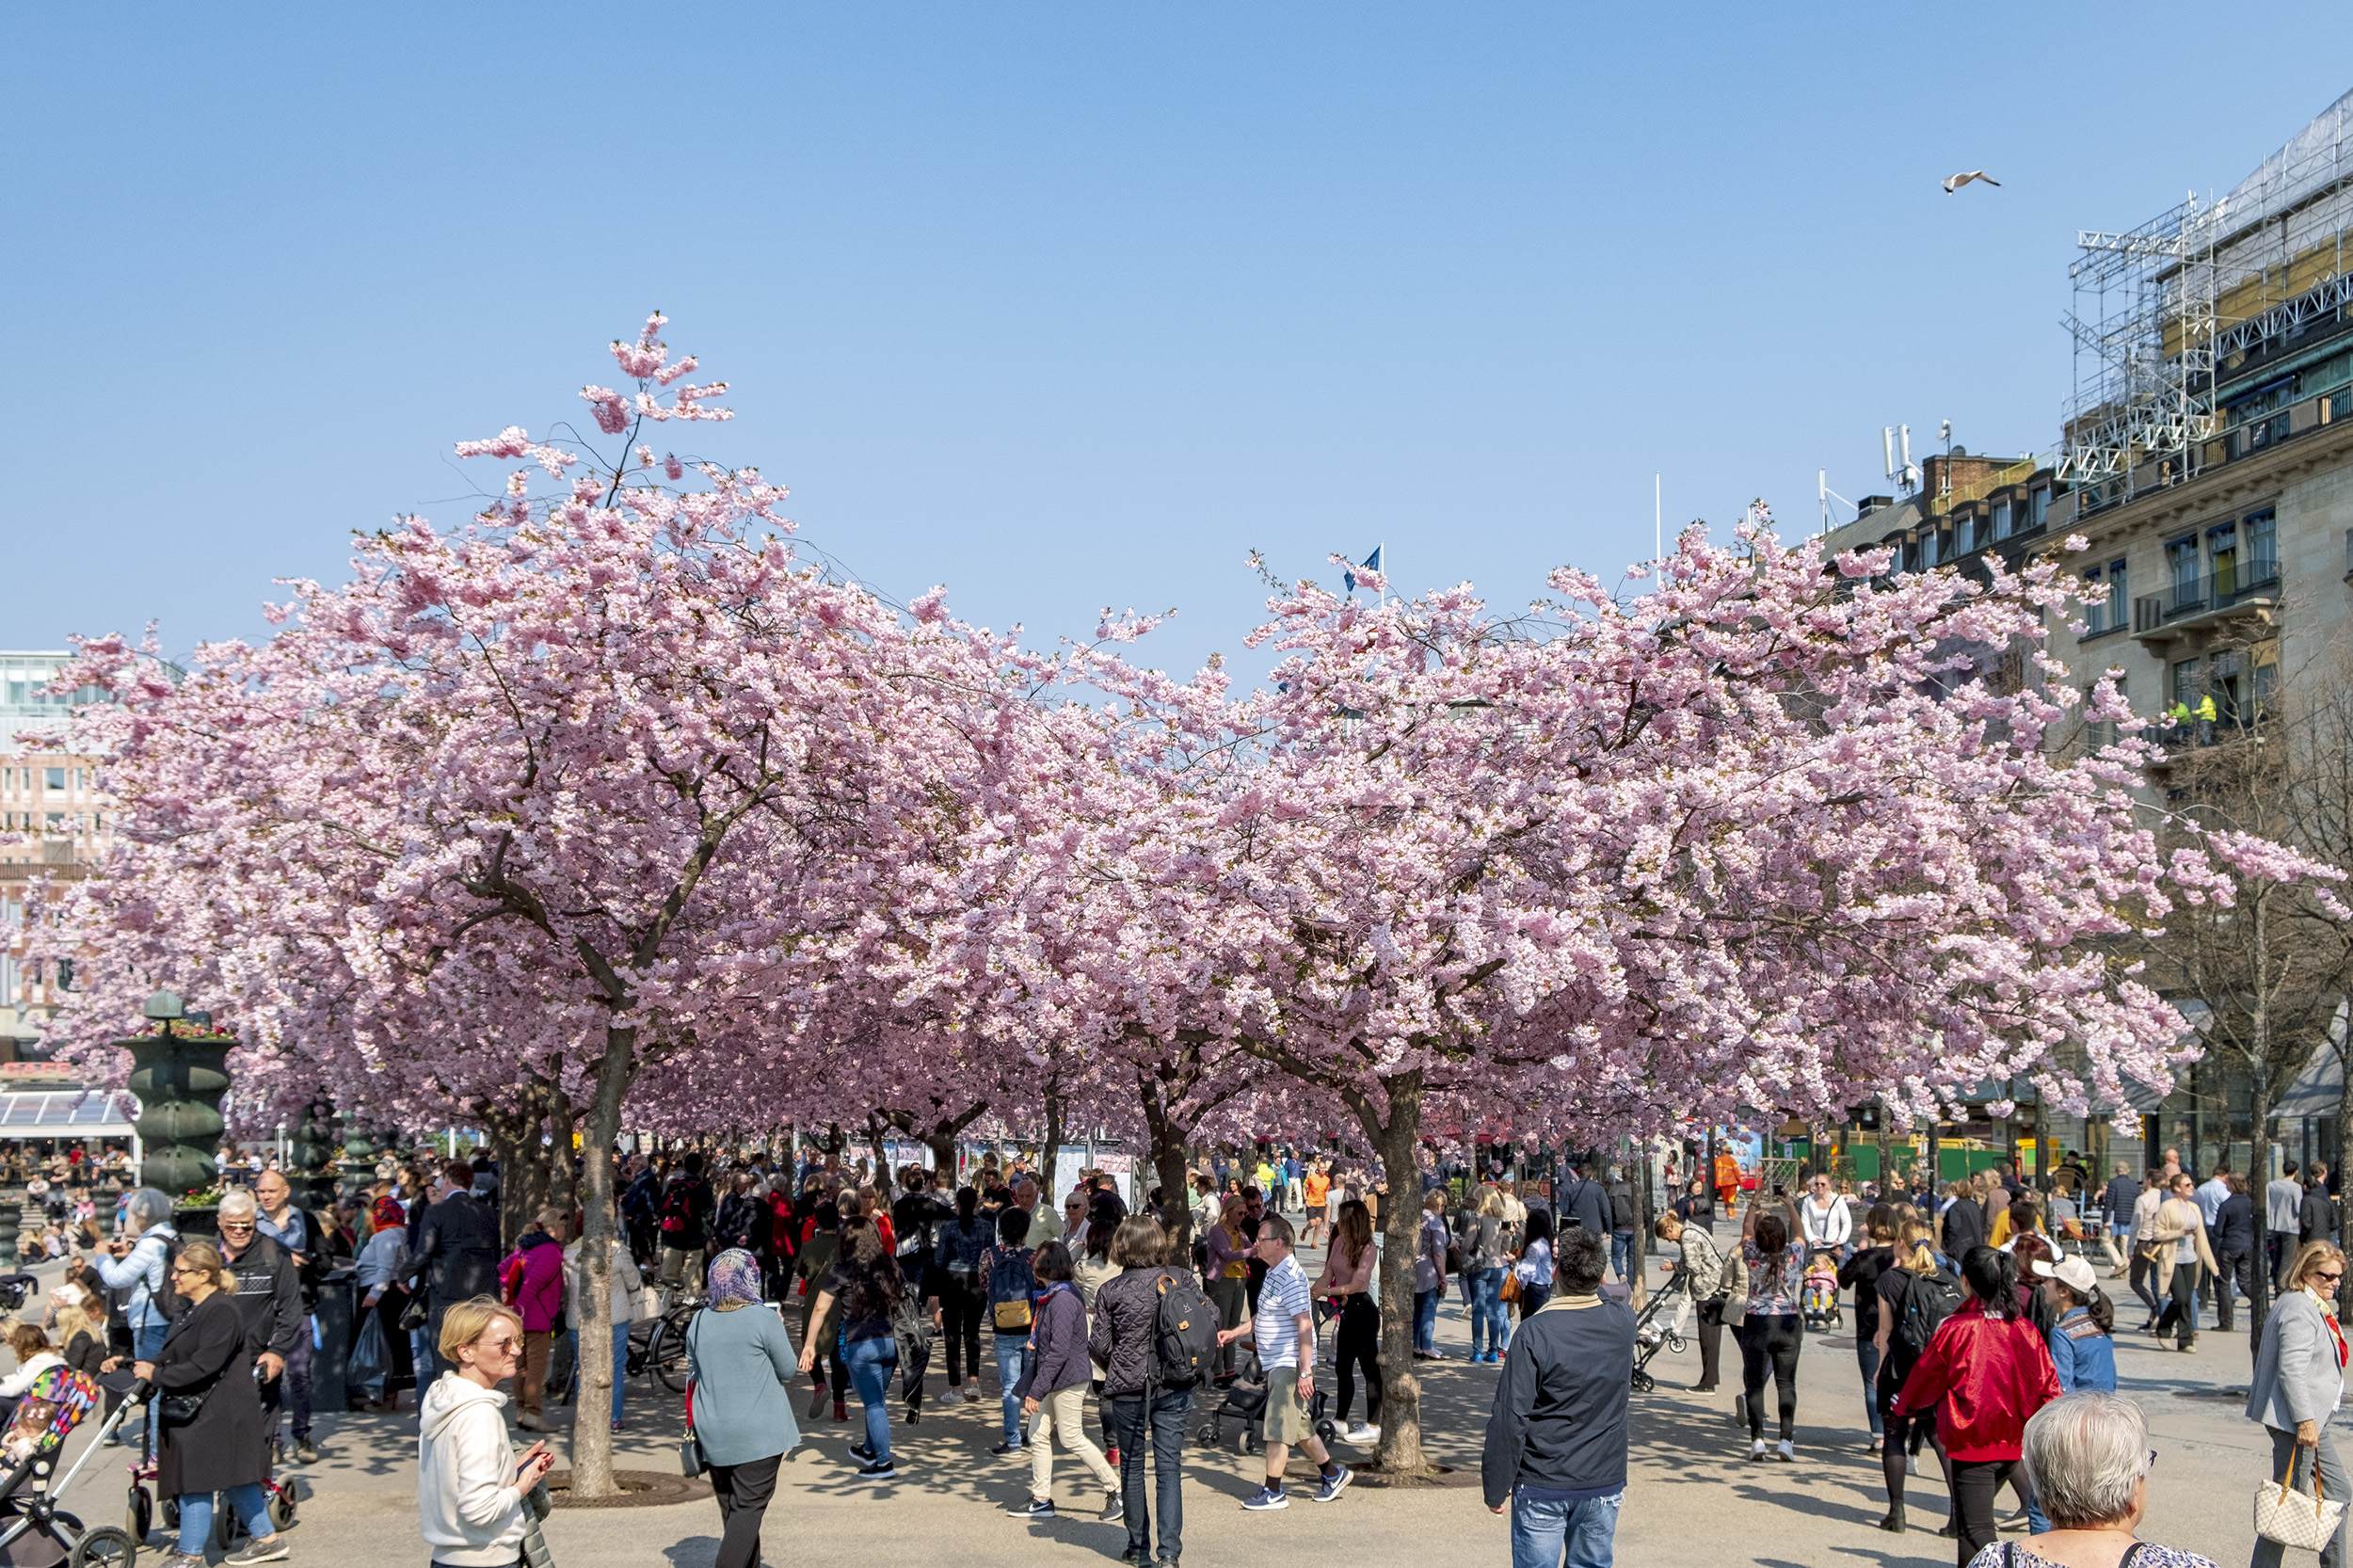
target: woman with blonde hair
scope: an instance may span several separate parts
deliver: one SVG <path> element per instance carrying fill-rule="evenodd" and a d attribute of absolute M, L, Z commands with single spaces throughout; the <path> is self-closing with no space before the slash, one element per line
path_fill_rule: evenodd
<path fill-rule="evenodd" d="M 1336 1419 L 1348 1441 L 1361 1446 L 1377 1441 L 1384 1387 L 1378 1362 L 1380 1317 L 1373 1276 L 1377 1258 L 1369 1209 L 1360 1199 L 1344 1201 L 1324 1267 L 1310 1289 L 1311 1297 L 1340 1297 L 1342 1304 L 1334 1342 L 1338 1400 Z M 1366 1425 L 1351 1426 L 1349 1416 L 1354 1402 L 1356 1371 L 1361 1367 L 1366 1384 Z"/>
<path fill-rule="evenodd" d="M 1476 1209 L 1469 1218 L 1463 1232 L 1465 1312 L 1469 1321 L 1472 1362 L 1499 1363 L 1509 1337 L 1509 1325 L 1500 1298 L 1500 1283 L 1506 1259 L 1503 1198 L 1491 1183 L 1481 1188 Z"/>
<path fill-rule="evenodd" d="M 2328 1433 L 2330 1418 L 2342 1399 L 2348 1346 L 2330 1306 L 2340 1290 L 2345 1268 L 2345 1255 L 2334 1244 L 2317 1240 L 2305 1244 L 2296 1256 L 2257 1350 L 2246 1415 L 2265 1425 L 2272 1445 L 2271 1480 L 2308 1495 L 2313 1488 L 2315 1469 L 2323 1496 L 2342 1499 L 2353 1496 L 2353 1489 Z M 2278 1542 L 2257 1540 L 2252 1568 L 2278 1568 L 2285 1549 Z M 2340 1566 L 2346 1561 L 2347 1533 L 2342 1522 L 2333 1544 L 2322 1553 L 2322 1561 Z"/>
<path fill-rule="evenodd" d="M 287 1556 L 287 1548 L 270 1522 L 263 1483 L 267 1478 L 267 1439 L 244 1319 L 236 1304 L 237 1286 L 213 1243 L 190 1240 L 169 1263 L 168 1276 L 182 1304 L 154 1359 L 136 1362 L 135 1376 L 153 1385 L 162 1440 L 157 1474 L 158 1494 L 179 1499 L 178 1550 L 165 1568 L 189 1568 L 203 1563 L 214 1523 L 215 1495 L 222 1492 L 252 1539 L 231 1559 L 237 1563 L 271 1561 Z"/>
<path fill-rule="evenodd" d="M 1873 1343 L 1880 1353 L 1874 1389 L 1883 1432 L 1881 1458 L 1890 1509 L 1881 1528 L 1899 1533 L 1905 1528 L 1905 1481 L 1911 1464 L 1923 1443 L 1932 1443 L 1950 1489 L 1950 1468 L 1932 1408 L 1900 1419 L 1890 1415 L 1893 1401 L 1912 1369 L 1913 1354 L 1896 1338 L 1895 1329 L 1915 1281 L 1929 1280 L 1929 1289 L 1939 1297 L 1959 1292 L 1959 1282 L 1942 1269 L 1932 1245 L 1930 1228 L 1916 1219 L 1899 1226 L 1892 1261 L 1877 1275 L 1878 1324 Z"/>
<path fill-rule="evenodd" d="M 435 1564 L 454 1568 L 504 1568 L 520 1560 L 530 1513 L 525 1500 L 553 1464 L 554 1456 L 542 1440 L 518 1457 L 509 1447 L 503 1410 L 507 1400 L 497 1385 L 520 1372 L 525 1343 L 521 1318 L 493 1297 L 478 1296 L 451 1304 L 442 1315 L 437 1347 L 449 1367 L 420 1400 L 419 1485 L 420 1526 Z"/>

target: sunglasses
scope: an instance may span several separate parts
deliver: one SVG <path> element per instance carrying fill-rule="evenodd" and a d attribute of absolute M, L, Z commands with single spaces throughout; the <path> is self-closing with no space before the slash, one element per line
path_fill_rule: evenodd
<path fill-rule="evenodd" d="M 255 1224 L 251 1222 L 237 1222 L 222 1221 L 217 1224 L 223 1232 L 237 1231 L 244 1232 L 255 1230 Z"/>

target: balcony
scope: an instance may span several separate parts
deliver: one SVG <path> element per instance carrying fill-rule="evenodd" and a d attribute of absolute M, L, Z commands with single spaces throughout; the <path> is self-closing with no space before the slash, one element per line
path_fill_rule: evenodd
<path fill-rule="evenodd" d="M 2276 559 L 2255 558 L 2230 564 L 2201 577 L 2177 580 L 2164 594 L 2134 600 L 2133 629 L 2136 637 L 2150 641 L 2165 641 L 2221 620 L 2263 615 L 2277 607 L 2281 572 Z"/>

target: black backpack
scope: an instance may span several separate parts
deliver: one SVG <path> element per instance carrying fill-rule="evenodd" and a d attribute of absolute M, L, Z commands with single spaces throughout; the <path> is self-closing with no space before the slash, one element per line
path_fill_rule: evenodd
<path fill-rule="evenodd" d="M 1965 1296 L 1960 1281 L 1941 1270 L 1931 1273 L 1910 1275 L 1890 1338 L 1894 1360 L 1906 1368 L 1915 1364 L 1926 1350 L 1940 1324 L 1961 1305 Z"/>
<path fill-rule="evenodd" d="M 151 1292 L 151 1300 L 168 1326 L 177 1321 L 183 1303 L 177 1287 L 173 1270 L 184 1245 L 183 1240 L 172 1226 L 164 1236 L 164 1279 L 161 1288 Z"/>
<path fill-rule="evenodd" d="M 1156 1281 L 1155 1384 L 1167 1388 L 1192 1388 L 1208 1377 L 1218 1350 L 1219 1316 L 1206 1297 L 1195 1275 L 1187 1271 L 1164 1271 Z"/>

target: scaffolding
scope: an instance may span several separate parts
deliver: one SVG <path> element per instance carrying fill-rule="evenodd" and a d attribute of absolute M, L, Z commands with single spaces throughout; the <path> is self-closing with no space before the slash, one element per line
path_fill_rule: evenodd
<path fill-rule="evenodd" d="M 2206 464 L 2205 444 L 2218 434 L 2217 387 L 2242 361 L 2280 341 L 2336 319 L 2353 301 L 2353 273 L 2346 268 L 2346 230 L 2353 225 L 2353 93 L 2348 91 L 2221 199 L 2204 203 L 2192 197 L 2128 232 L 2079 232 L 2080 255 L 2070 268 L 2074 308 L 2064 320 L 2074 341 L 2075 388 L 2067 408 L 2060 475 L 2090 490 L 2094 504 L 2124 500 L 2145 488 L 2186 480 Z"/>

